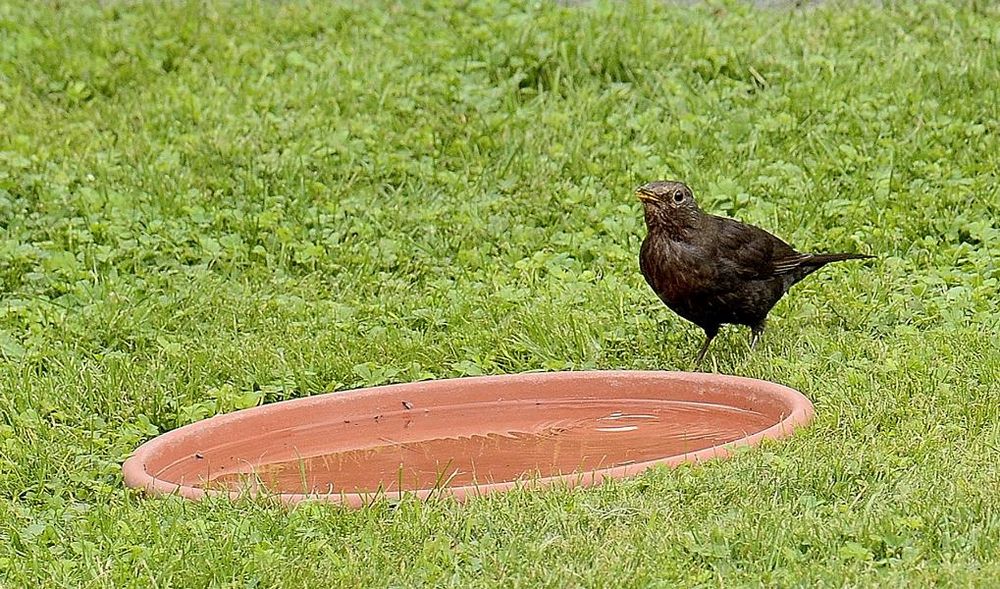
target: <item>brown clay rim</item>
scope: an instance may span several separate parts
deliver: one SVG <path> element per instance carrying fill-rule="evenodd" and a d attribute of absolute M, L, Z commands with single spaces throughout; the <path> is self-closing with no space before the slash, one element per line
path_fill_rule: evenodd
<path fill-rule="evenodd" d="M 813 404 L 798 391 L 772 382 L 721 374 L 656 371 L 573 371 L 549 373 L 533 373 L 437 380 L 375 387 L 295 399 L 212 417 L 165 433 L 141 445 L 123 465 L 124 484 L 154 495 L 177 495 L 195 501 L 210 496 L 237 499 L 256 496 L 273 497 L 288 505 L 311 499 L 357 507 L 368 505 L 381 497 L 367 493 L 277 493 L 270 491 L 208 489 L 158 478 L 146 470 L 150 462 L 162 463 L 168 458 L 181 459 L 178 448 L 189 447 L 192 440 L 228 428 L 260 422 L 263 418 L 289 411 L 310 414 L 332 403 L 365 403 L 382 402 L 399 405 L 400 399 L 411 399 L 415 402 L 444 393 L 452 395 L 504 387 L 523 390 L 534 389 L 543 394 L 555 392 L 565 398 L 572 398 L 566 391 L 579 386 L 602 386 L 622 388 L 638 385 L 646 387 L 681 388 L 700 399 L 749 407 L 767 406 L 781 418 L 770 427 L 728 443 L 647 461 L 586 472 L 496 483 L 425 489 L 408 490 L 403 494 L 425 500 L 433 496 L 448 496 L 459 500 L 520 487 L 542 487 L 557 485 L 572 487 L 597 485 L 605 479 L 634 476 L 656 465 L 674 466 L 728 457 L 736 448 L 758 446 L 763 440 L 786 438 L 797 428 L 808 424 L 813 418 Z M 383 498 L 396 498 L 396 491 Z"/>

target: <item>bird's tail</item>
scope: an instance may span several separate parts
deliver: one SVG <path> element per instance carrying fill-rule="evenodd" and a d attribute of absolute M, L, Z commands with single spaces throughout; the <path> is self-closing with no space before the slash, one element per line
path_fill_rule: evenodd
<path fill-rule="evenodd" d="M 821 266 L 833 262 L 855 259 L 870 259 L 876 257 L 871 255 L 850 253 L 835 253 L 831 254 L 813 254 L 801 263 L 804 265 L 815 266 Z"/>

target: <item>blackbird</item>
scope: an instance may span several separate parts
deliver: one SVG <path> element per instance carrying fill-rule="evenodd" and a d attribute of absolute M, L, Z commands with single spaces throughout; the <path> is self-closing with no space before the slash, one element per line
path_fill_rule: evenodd
<path fill-rule="evenodd" d="M 635 192 L 643 204 L 647 235 L 642 244 L 639 259 L 641 272 L 652 289 L 668 308 L 704 330 L 706 337 L 695 362 L 700 363 L 722 324 L 746 325 L 751 329 L 750 348 L 754 347 L 765 329 L 766 316 L 779 299 L 795 284 L 827 263 L 843 260 L 873 258 L 868 255 L 848 253 L 819 254 L 799 253 L 788 244 L 765 230 L 730 219 L 704 213 L 698 206 L 689 187 L 678 181 L 655 181 L 639 187 Z"/>

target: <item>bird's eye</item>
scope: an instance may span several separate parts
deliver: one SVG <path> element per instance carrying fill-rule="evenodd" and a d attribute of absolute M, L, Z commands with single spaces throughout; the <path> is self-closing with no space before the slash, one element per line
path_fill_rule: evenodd
<path fill-rule="evenodd" d="M 676 203 L 681 203 L 684 199 L 684 195 L 683 191 L 679 190 L 678 190 L 674 192 L 673 197 L 673 201 Z"/>

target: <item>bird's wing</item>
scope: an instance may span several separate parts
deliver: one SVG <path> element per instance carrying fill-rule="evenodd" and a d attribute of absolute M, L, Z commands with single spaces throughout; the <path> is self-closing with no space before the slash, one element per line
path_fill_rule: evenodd
<path fill-rule="evenodd" d="M 755 279 L 768 278 L 792 272 L 804 261 L 808 259 L 810 255 L 800 253 L 778 237 L 760 228 L 731 219 L 712 216 L 716 227 L 715 247 L 718 257 L 743 279 Z"/>
<path fill-rule="evenodd" d="M 802 265 L 813 257 L 811 254 L 805 254 L 797 252 L 793 255 L 772 260 L 773 268 L 773 274 L 780 275 L 792 272 L 801 267 Z"/>

